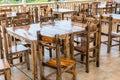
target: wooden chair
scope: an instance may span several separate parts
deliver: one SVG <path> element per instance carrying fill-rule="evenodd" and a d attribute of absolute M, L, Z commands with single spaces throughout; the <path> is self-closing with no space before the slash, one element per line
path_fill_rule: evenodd
<path fill-rule="evenodd" d="M 12 18 L 11 17 L 7 17 L 7 15 L 11 14 L 12 13 L 12 9 L 10 8 L 6 8 L 8 9 L 2 9 L 0 10 L 0 14 L 6 14 L 7 21 L 7 27 L 10 26 L 11 26 L 12 22 L 11 23 Z"/>
<path fill-rule="evenodd" d="M 3 58 L 5 57 L 2 55 L 4 55 L 3 52 L 3 47 L 2 42 L 3 44 L 1 33 L 0 34 L 0 56 L 1 54 L 0 59 L 0 75 L 4 74 L 4 76 L 5 80 L 11 80 L 11 72 L 10 74 L 11 70 L 10 72 L 10 66 L 7 60 Z"/>
<path fill-rule="evenodd" d="M 28 27 L 28 25 L 29 27 L 32 22 L 31 17 L 29 12 L 23 12 L 21 13 L 17 13 L 17 17 L 13 18 L 12 23 L 12 27 L 23 27 L 27 29 Z M 15 44 L 20 43 L 24 43 L 24 45 L 30 47 L 30 44 L 28 44 L 22 41 L 22 42 L 19 40 L 14 38 L 13 37 L 14 41 Z"/>
<path fill-rule="evenodd" d="M 44 10 L 48 8 L 48 5 L 42 5 L 41 4 L 40 9 L 41 14 L 40 15 L 44 16 L 44 15 L 46 11 Z"/>
<path fill-rule="evenodd" d="M 105 17 L 108 19 L 108 21 L 106 20 L 108 23 L 108 32 L 102 32 L 102 36 L 103 35 L 107 37 L 107 40 L 105 41 L 100 42 L 107 45 L 107 52 L 110 53 L 111 49 L 111 47 L 118 46 L 119 46 L 119 51 L 120 49 L 120 38 L 119 40 L 120 36 L 119 30 L 120 32 L 119 28 L 119 24 L 117 27 L 117 28 L 116 32 L 112 30 L 113 23 L 113 19 L 112 16 Z M 101 19 L 106 18 L 102 16 Z M 113 41 L 117 42 L 118 43 L 113 43 Z"/>
<path fill-rule="evenodd" d="M 76 62 L 73 60 L 66 58 L 60 57 L 60 44 L 61 40 L 59 36 L 60 35 L 57 35 L 54 37 L 45 36 L 40 34 L 40 31 L 38 31 L 37 34 L 38 45 L 39 53 L 38 52 L 39 56 L 38 54 L 39 60 L 39 62 L 40 66 L 39 64 L 40 68 L 40 78 L 41 80 L 45 80 L 53 74 L 56 73 L 56 80 L 63 80 L 62 77 L 62 73 L 70 70 L 70 71 L 73 75 L 73 80 L 76 80 Z M 56 58 L 53 58 L 49 60 L 46 62 L 43 60 L 43 54 L 42 52 L 44 51 L 42 51 L 44 47 L 49 47 L 51 46 L 47 45 L 46 43 L 51 43 L 55 45 L 53 46 L 50 47 L 52 47 L 54 47 L 56 56 Z M 44 66 L 46 66 L 56 69 L 56 71 L 50 74 L 45 77 L 44 68 Z"/>
<path fill-rule="evenodd" d="M 84 15 L 84 13 L 88 15 L 89 15 L 89 3 L 81 3 L 81 13 L 83 13 Z"/>
<path fill-rule="evenodd" d="M 53 22 L 54 20 L 53 12 L 52 8 L 47 7 L 49 8 L 44 8 L 44 15 L 41 15 L 40 18 L 40 24 L 42 24 L 42 22 L 46 22 L 50 20 Z"/>
<path fill-rule="evenodd" d="M 31 19 L 30 12 L 20 12 L 22 13 L 17 13 L 17 17 L 13 18 L 12 23 L 14 28 L 16 26 L 21 26 L 30 25 L 32 23 Z"/>
<path fill-rule="evenodd" d="M 6 9 L 0 9 L 0 13 L 7 14 L 12 12 L 12 9 L 10 8 Z"/>
<path fill-rule="evenodd" d="M 6 14 L 0 14 L 0 26 L 2 23 L 1 22 L 5 23 L 7 20 Z M 8 25 L 6 22 L 6 27 Z"/>
<path fill-rule="evenodd" d="M 99 6 L 100 2 L 93 2 L 91 5 L 91 9 L 90 16 L 92 16 L 97 15 L 98 11 L 98 4 Z"/>
<path fill-rule="evenodd" d="M 29 48 L 24 47 L 26 46 L 20 45 L 14 45 L 12 44 L 12 40 L 10 36 L 8 35 L 4 25 L 1 26 L 2 30 L 2 34 L 4 42 L 3 45 L 4 43 L 4 52 L 7 54 L 5 54 L 7 59 L 10 64 L 10 66 L 14 66 L 21 65 L 25 63 L 27 64 L 27 68 L 29 71 L 30 67 L 29 60 L 29 56 L 28 51 L 29 53 Z M 19 61 L 21 62 L 17 62 L 17 59 L 21 60 Z M 16 63 L 13 63 L 14 60 L 16 60 Z M 23 60 L 24 58 L 24 62 Z"/>
<path fill-rule="evenodd" d="M 113 7 L 113 3 L 111 2 L 107 2 L 106 7 L 106 9 L 105 13 L 113 13 L 115 9 Z"/>
<path fill-rule="evenodd" d="M 73 43 L 70 45 L 74 46 L 74 50 L 77 51 L 75 55 L 73 55 L 73 57 L 75 60 L 74 56 L 81 55 L 81 60 L 77 62 L 83 63 L 81 64 L 85 64 L 87 74 L 89 71 L 89 62 L 95 61 L 96 62 L 96 66 L 99 67 L 99 51 L 100 45 L 98 40 L 100 39 L 99 33 L 100 31 L 98 30 L 100 30 L 99 26 L 99 22 L 87 22 L 87 24 L 85 28 L 85 31 L 83 33 L 79 32 L 76 34 L 79 35 L 80 40 L 79 43 L 80 44 L 74 45 L 74 43 Z M 74 42 L 74 36 L 76 36 L 76 35 L 75 33 L 71 39 L 73 40 L 71 41 Z"/>

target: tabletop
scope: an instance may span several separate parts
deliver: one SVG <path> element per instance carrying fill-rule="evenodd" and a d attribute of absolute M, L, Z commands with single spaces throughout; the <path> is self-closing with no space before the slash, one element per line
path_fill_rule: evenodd
<path fill-rule="evenodd" d="M 42 34 L 48 36 L 53 37 L 57 34 L 61 35 L 74 33 L 79 31 L 83 31 L 84 29 L 84 28 L 77 25 L 73 25 L 75 24 L 70 21 L 72 20 L 62 20 L 60 21 L 55 21 L 55 23 L 53 24 L 49 24 L 49 23 L 45 25 L 41 26 L 38 22 L 37 24 L 32 24 L 29 26 L 14 27 L 7 28 L 7 31 L 17 35 L 20 37 L 21 37 L 31 40 L 37 40 L 37 33 L 36 35 L 37 31 L 39 31 L 40 29 L 41 33 Z"/>
<path fill-rule="evenodd" d="M 98 5 L 98 8 L 101 9 L 105 9 L 106 7 L 106 3 L 102 3 Z M 113 4 L 112 6 L 114 9 L 115 5 L 115 4 Z"/>
<path fill-rule="evenodd" d="M 58 8 L 60 9 L 53 9 L 54 12 L 62 12 L 60 13 L 69 12 L 76 12 L 74 10 L 66 9 Z"/>

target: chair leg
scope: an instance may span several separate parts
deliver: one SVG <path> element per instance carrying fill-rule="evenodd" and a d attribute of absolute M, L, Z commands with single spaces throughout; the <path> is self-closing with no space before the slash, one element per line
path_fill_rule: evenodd
<path fill-rule="evenodd" d="M 119 52 L 120 50 L 120 37 L 119 39 Z"/>
<path fill-rule="evenodd" d="M 29 54 L 26 52 L 25 56 L 26 58 L 27 69 L 30 70 L 30 63 L 29 58 Z"/>
<path fill-rule="evenodd" d="M 84 61 L 84 55 L 81 54 L 81 61 Z"/>
<path fill-rule="evenodd" d="M 9 63 L 12 64 L 13 64 L 12 54 L 11 56 L 10 54 L 9 59 Z"/>
<path fill-rule="evenodd" d="M 19 58 L 20 62 L 23 62 L 23 57 L 22 56 Z M 20 55 L 21 55 L 21 54 L 20 53 Z"/>
<path fill-rule="evenodd" d="M 73 67 L 73 80 L 77 80 L 76 71 L 76 63 Z"/>
<path fill-rule="evenodd" d="M 62 75 L 60 70 L 57 70 L 56 76 L 56 80 L 62 80 Z"/>
<path fill-rule="evenodd" d="M 49 49 L 50 54 L 50 58 L 52 58 L 52 49 Z"/>
<path fill-rule="evenodd" d="M 89 55 L 86 55 L 86 72 L 89 73 Z"/>
<path fill-rule="evenodd" d="M 5 80 L 11 80 L 11 73 L 10 69 L 6 69 L 8 70 L 5 70 Z"/>
<path fill-rule="evenodd" d="M 100 63 L 99 59 L 100 61 L 100 54 L 99 56 L 100 53 L 98 48 L 96 55 L 96 67 L 99 67 Z"/>

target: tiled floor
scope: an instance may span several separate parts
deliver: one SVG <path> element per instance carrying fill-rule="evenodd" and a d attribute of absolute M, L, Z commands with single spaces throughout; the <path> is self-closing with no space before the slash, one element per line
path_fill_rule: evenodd
<path fill-rule="evenodd" d="M 105 45 L 101 45 L 100 63 L 100 67 L 96 67 L 94 63 L 91 63 L 90 66 L 90 72 L 88 73 L 85 72 L 85 68 L 82 64 L 78 63 L 77 64 L 77 80 L 120 80 L 120 52 L 118 51 L 118 47 L 113 47 L 111 51 L 111 53 L 107 53 L 106 48 L 106 46 Z M 24 66 L 13 67 L 11 68 L 12 74 L 12 80 L 31 80 L 32 76 L 32 72 L 30 69 L 29 72 L 26 68 L 26 65 L 22 65 Z M 69 74 L 65 73 L 63 75 L 63 80 L 72 80 L 71 77 L 73 77 Z M 46 67 L 45 72 L 49 73 L 50 72 L 54 70 L 47 68 Z M 55 80 L 55 75 L 53 75 L 53 78 L 52 76 L 51 80 Z M 0 76 L 0 80 L 4 80 L 3 76 Z"/>
<path fill-rule="evenodd" d="M 77 80 L 120 80 L 120 52 L 118 51 L 118 47 L 116 47 L 112 48 L 112 49 L 111 53 L 107 54 L 109 53 L 106 53 L 106 46 L 102 45 L 101 49 L 100 60 L 100 66 L 99 68 L 95 67 L 95 64 L 93 63 L 90 64 L 90 73 L 86 73 L 83 65 L 79 63 L 77 63 Z M 22 65 L 24 66 L 20 66 L 11 68 L 12 74 L 12 80 L 31 80 L 32 75 L 32 71 L 30 69 L 29 71 L 26 69 L 26 65 Z M 71 76 L 72 77 L 70 74 L 64 73 L 63 76 L 63 80 L 71 80 Z M 53 70 L 46 68 L 46 71 L 47 73 L 53 71 Z M 4 80 L 3 76 L 0 76 L 0 80 Z M 55 80 L 54 78 L 54 74 L 51 80 Z"/>

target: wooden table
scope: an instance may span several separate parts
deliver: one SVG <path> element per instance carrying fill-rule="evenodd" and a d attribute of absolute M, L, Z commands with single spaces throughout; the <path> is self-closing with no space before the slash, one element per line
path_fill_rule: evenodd
<path fill-rule="evenodd" d="M 106 3 L 102 3 L 98 5 L 98 8 L 101 9 L 106 9 Z M 112 6 L 114 9 L 116 5 L 114 4 Z"/>
<path fill-rule="evenodd" d="M 12 28 L 14 27 L 8 28 L 7 27 L 7 31 L 10 36 L 14 36 L 16 38 L 22 40 L 20 41 L 24 41 L 31 44 L 31 48 L 32 60 L 32 68 L 33 80 L 36 80 L 38 78 L 37 73 L 37 59 L 36 48 L 37 36 L 36 32 L 40 30 L 42 35 L 43 33 L 44 35 L 54 37 L 56 33 L 57 34 L 61 35 L 66 34 L 77 33 L 79 31 L 84 31 L 84 28 L 78 26 L 72 25 L 71 21 L 69 20 L 62 20 L 60 21 L 55 21 L 55 25 L 53 25 L 47 24 L 42 26 L 38 23 L 39 24 L 31 24 L 30 26 L 24 27 L 20 27 Z M 69 47 L 67 46 L 66 46 L 67 48 Z M 68 44 L 67 42 L 66 44 Z"/>
<path fill-rule="evenodd" d="M 64 14 L 71 14 L 77 11 L 73 10 L 67 9 L 58 8 L 60 9 L 53 9 L 53 14 L 60 14 L 63 21 L 64 17 Z"/>

